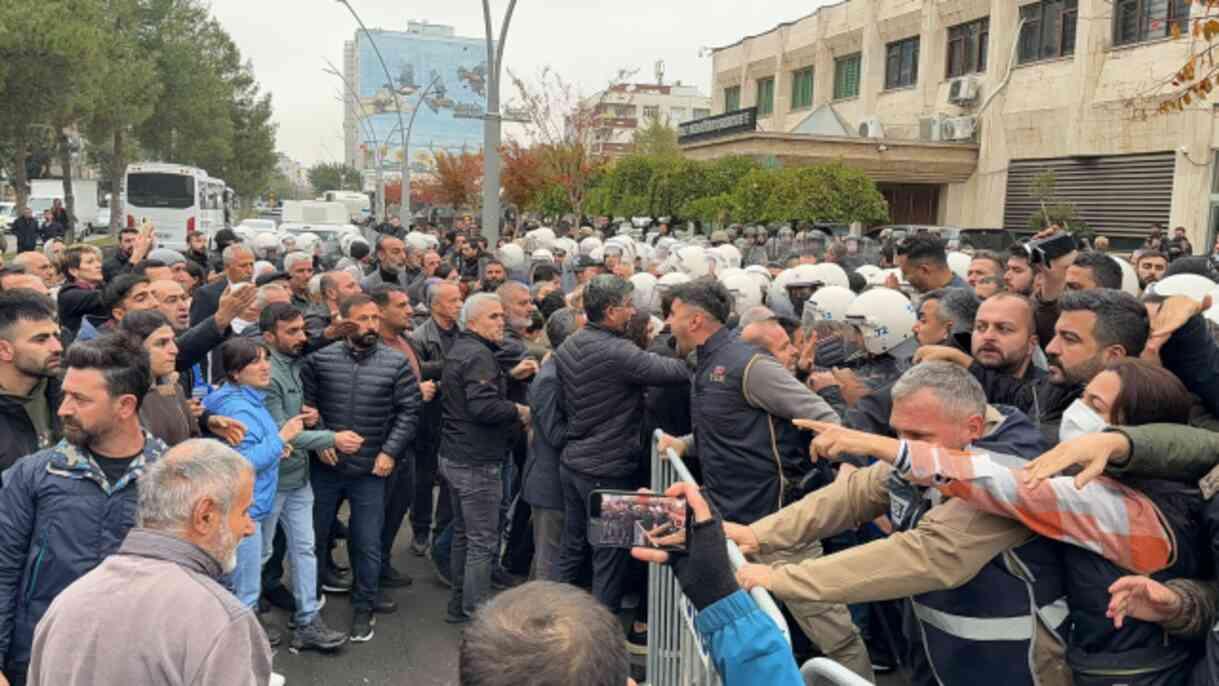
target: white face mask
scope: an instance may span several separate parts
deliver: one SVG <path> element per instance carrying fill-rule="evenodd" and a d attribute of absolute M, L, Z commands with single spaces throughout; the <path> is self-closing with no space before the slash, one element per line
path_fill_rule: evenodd
<path fill-rule="evenodd" d="M 1059 442 L 1065 442 L 1080 436 L 1104 431 L 1108 425 L 1104 418 L 1080 399 L 1076 399 L 1063 414 L 1059 431 Z"/>

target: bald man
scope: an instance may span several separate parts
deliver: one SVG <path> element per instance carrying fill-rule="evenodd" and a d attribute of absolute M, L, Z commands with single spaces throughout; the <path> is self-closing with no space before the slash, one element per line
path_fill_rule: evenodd
<path fill-rule="evenodd" d="M 35 291 L 49 296 L 49 290 L 40 278 L 32 274 L 16 272 L 7 272 L 0 275 L 0 291 L 6 291 L 20 289 L 26 289 Z"/>
<path fill-rule="evenodd" d="M 798 353 L 785 329 L 776 319 L 771 318 L 753 322 L 747 325 L 740 334 L 741 339 L 746 342 L 768 352 L 790 372 L 794 373 Z"/>

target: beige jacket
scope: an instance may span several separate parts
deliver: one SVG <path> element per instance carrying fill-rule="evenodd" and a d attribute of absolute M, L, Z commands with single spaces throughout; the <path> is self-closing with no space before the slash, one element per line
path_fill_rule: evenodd
<path fill-rule="evenodd" d="M 996 555 L 1028 541 L 1035 535 L 1018 522 L 980 511 L 965 502 L 951 499 L 929 510 L 913 530 L 896 532 L 886 538 L 798 564 L 772 566 L 771 589 L 778 598 L 854 603 L 895 599 L 960 586 L 972 578 Z M 888 481 L 892 467 L 885 463 L 878 463 L 845 476 L 750 526 L 764 553 L 783 549 L 805 540 L 824 538 L 869 522 L 889 511 Z M 1063 645 L 1041 624 L 1035 642 L 1035 669 L 1040 685 L 1071 684 L 1071 676 L 1065 662 Z"/>

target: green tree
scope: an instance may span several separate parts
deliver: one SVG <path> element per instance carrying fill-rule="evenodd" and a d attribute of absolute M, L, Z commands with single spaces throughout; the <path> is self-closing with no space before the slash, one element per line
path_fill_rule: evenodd
<path fill-rule="evenodd" d="M 97 0 L 7 0 L 0 4 L 0 77 L 0 137 L 9 140 L 14 158 L 11 163 L 18 204 L 23 207 L 28 197 L 28 177 L 26 163 L 30 142 L 36 128 L 49 129 L 58 137 L 60 130 L 55 126 L 72 122 L 72 113 L 82 106 L 83 87 L 97 72 L 103 38 L 101 8 Z"/>
<path fill-rule="evenodd" d="M 307 170 L 307 178 L 315 193 L 319 194 L 325 191 L 330 190 L 359 189 L 362 181 L 361 173 L 352 166 L 336 163 L 320 163 L 314 165 Z"/>
<path fill-rule="evenodd" d="M 634 150 L 635 154 L 651 156 L 662 158 L 674 158 L 682 156 L 678 141 L 678 135 L 676 130 L 658 118 L 653 117 L 649 119 L 645 127 L 636 129 L 633 135 Z"/>

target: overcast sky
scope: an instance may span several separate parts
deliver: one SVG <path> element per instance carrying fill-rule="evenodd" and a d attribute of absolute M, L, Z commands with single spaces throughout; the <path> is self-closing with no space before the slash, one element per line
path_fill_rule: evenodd
<path fill-rule="evenodd" d="M 708 95 L 711 59 L 698 57 L 700 46 L 722 46 L 804 15 L 828 0 L 770 0 L 764 3 L 742 3 L 737 0 L 620 0 L 614 4 L 588 0 L 519 0 L 506 42 L 504 64 L 519 74 L 533 76 L 547 63 L 587 94 L 600 90 L 621 67 L 638 69 L 637 82 L 652 82 L 654 61 L 664 59 L 666 83 L 693 83 Z M 345 7 L 334 0 L 213 0 L 213 13 L 233 37 L 245 57 L 252 61 L 259 84 L 273 95 L 279 150 L 307 165 L 319 161 L 342 161 L 342 104 L 335 99 L 341 84 L 321 71 L 327 58 L 341 68 L 343 40 L 351 40 L 356 25 Z M 484 37 L 481 3 L 477 0 L 350 0 L 369 28 L 405 29 L 408 19 L 453 25 L 460 36 Z M 491 0 L 497 32 L 508 0 Z"/>

